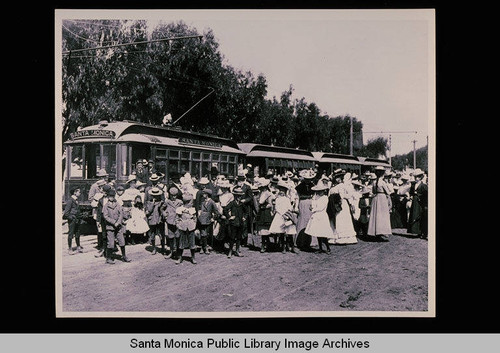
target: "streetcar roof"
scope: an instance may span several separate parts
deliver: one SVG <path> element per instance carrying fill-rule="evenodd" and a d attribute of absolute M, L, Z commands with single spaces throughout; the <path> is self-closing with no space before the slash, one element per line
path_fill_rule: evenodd
<path fill-rule="evenodd" d="M 193 147 L 210 150 L 219 149 L 222 151 L 243 154 L 239 149 L 237 144 L 232 140 L 214 135 L 183 130 L 175 127 L 160 126 L 137 122 L 129 121 L 112 121 L 85 127 L 72 134 L 66 144 L 72 144 L 86 142 L 138 142 L 149 143 L 172 146 Z"/>
<path fill-rule="evenodd" d="M 312 161 L 316 161 L 316 160 L 311 152 L 304 150 L 289 148 L 285 147 L 265 145 L 252 143 L 239 143 L 238 146 L 244 153 L 245 151 L 247 157 L 264 157 L 273 158 L 290 159 Z"/>
<path fill-rule="evenodd" d="M 312 152 L 317 161 L 321 163 L 335 163 L 354 164 L 358 165 L 363 164 L 356 156 L 338 154 L 321 152 Z"/>

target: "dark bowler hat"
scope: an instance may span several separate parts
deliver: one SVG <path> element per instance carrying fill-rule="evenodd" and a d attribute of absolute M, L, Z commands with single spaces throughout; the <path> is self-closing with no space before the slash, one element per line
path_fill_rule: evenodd
<path fill-rule="evenodd" d="M 209 194 L 207 195 L 212 195 L 212 190 L 208 188 L 206 188 L 202 190 L 202 193 Z"/>
<path fill-rule="evenodd" d="M 116 195 L 116 191 L 114 189 L 110 188 L 110 189 L 107 193 L 108 196 L 114 196 Z"/>

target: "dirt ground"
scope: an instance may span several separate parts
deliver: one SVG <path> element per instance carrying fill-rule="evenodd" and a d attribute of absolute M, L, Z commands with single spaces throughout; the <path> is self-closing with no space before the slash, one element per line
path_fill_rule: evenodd
<path fill-rule="evenodd" d="M 151 255 L 151 246 L 146 243 L 126 246 L 127 256 L 133 261 L 129 263 L 122 262 L 117 251 L 114 265 L 106 265 L 104 258 L 96 258 L 96 235 L 81 236 L 82 253 L 69 255 L 67 251 L 66 233 L 63 227 L 62 252 L 62 312 L 182 312 L 331 311 L 337 312 L 354 311 L 399 311 L 408 312 L 428 310 L 428 241 L 408 235 L 404 230 L 396 229 L 387 244 L 358 239 L 358 244 L 331 247 L 331 254 L 301 251 L 297 254 L 276 252 L 260 253 L 258 248 L 245 247 L 241 250 L 244 257 L 228 259 L 224 253 L 196 254 L 197 265 L 189 261 L 189 250 L 184 251 L 185 261 L 177 266 L 174 260 L 164 258 L 161 254 Z"/>

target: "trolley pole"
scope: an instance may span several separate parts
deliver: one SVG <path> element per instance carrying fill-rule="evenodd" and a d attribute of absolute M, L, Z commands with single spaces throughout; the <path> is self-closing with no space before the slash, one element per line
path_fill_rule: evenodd
<path fill-rule="evenodd" d="M 412 141 L 413 143 L 413 168 L 415 171 L 416 167 L 416 142 L 418 141 L 414 140 Z"/>

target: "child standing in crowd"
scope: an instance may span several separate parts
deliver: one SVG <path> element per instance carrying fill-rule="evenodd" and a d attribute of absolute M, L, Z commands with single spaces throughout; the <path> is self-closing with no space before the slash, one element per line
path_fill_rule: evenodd
<path fill-rule="evenodd" d="M 177 258 L 176 264 L 182 263 L 183 259 L 183 250 L 189 247 L 191 254 L 191 261 L 194 265 L 197 263 L 195 259 L 195 236 L 194 232 L 196 228 L 196 211 L 193 205 L 193 196 L 188 193 L 183 193 L 183 205 L 176 209 L 176 224 L 179 234 L 179 242 L 177 252 Z"/>
<path fill-rule="evenodd" d="M 330 225 L 330 221 L 327 213 L 328 199 L 327 192 L 328 194 L 328 187 L 320 180 L 317 184 L 310 189 L 315 192 L 311 202 L 311 216 L 307 224 L 305 231 L 309 235 L 318 238 L 319 252 L 324 252 L 321 245 L 324 244 L 326 248 L 326 253 L 330 253 L 330 247 L 328 243 L 328 239 L 334 239 L 334 231 Z"/>
<path fill-rule="evenodd" d="M 132 199 L 127 195 L 123 195 L 123 192 L 122 195 L 121 201 L 117 199 L 118 203 L 122 206 L 123 214 L 124 236 L 126 245 L 135 245 L 135 243 L 131 237 L 131 233 L 127 230 L 127 225 L 131 217 L 132 201 Z"/>
<path fill-rule="evenodd" d="M 363 187 L 362 191 L 362 195 L 359 201 L 360 216 L 359 217 L 359 225 L 360 229 L 359 230 L 361 235 L 365 236 L 367 235 L 368 225 L 370 213 L 371 203 L 371 191 L 369 187 Z"/>
<path fill-rule="evenodd" d="M 81 188 L 74 188 L 71 192 L 71 196 L 66 204 L 63 215 L 63 219 L 68 220 L 68 253 L 73 256 L 74 252 L 72 246 L 72 240 L 74 236 L 77 247 L 77 251 L 81 253 L 83 252 L 83 248 L 80 245 L 80 237 L 79 228 L 81 219 L 80 208 L 78 200 L 81 194 Z"/>
<path fill-rule="evenodd" d="M 292 211 L 294 210 L 290 200 L 287 196 L 288 186 L 285 182 L 281 181 L 277 184 L 278 191 L 275 202 L 275 214 L 269 230 L 270 234 L 279 234 L 279 242 L 282 254 L 289 250 L 289 246 L 292 247 L 290 251 L 294 253 L 293 235 L 296 235 L 296 228 L 294 222 Z"/>
<path fill-rule="evenodd" d="M 175 187 L 171 187 L 168 194 L 168 198 L 165 202 L 164 216 L 165 220 L 165 229 L 167 244 L 170 249 L 170 253 L 165 258 L 176 258 L 179 238 L 179 233 L 177 229 L 176 222 L 176 210 L 183 205 L 183 201 L 178 198 L 179 189 Z"/>
<path fill-rule="evenodd" d="M 209 232 L 209 228 L 212 227 L 213 221 L 213 217 L 217 217 L 221 215 L 215 203 L 212 199 L 212 190 L 206 187 L 201 191 L 202 197 L 201 201 L 199 205 L 198 216 L 198 228 L 200 232 L 201 240 L 201 246 L 204 253 L 208 255 L 209 251 L 207 247 L 207 240 Z"/>
<path fill-rule="evenodd" d="M 130 262 L 131 260 L 127 258 L 125 251 L 124 229 L 123 222 L 123 209 L 119 204 L 115 197 L 116 193 L 114 189 L 111 189 L 108 193 L 108 202 L 103 207 L 103 217 L 106 223 L 107 238 L 106 261 L 107 264 L 114 264 L 114 260 L 112 258 L 112 252 L 115 246 L 115 237 L 122 252 L 122 260 L 125 262 Z"/>
<path fill-rule="evenodd" d="M 246 230 L 246 210 L 244 205 L 242 202 L 242 198 L 245 197 L 245 191 L 240 187 L 234 187 L 232 191 L 234 196 L 234 200 L 229 203 L 224 211 L 224 215 L 228 221 L 228 229 L 229 247 L 228 258 L 232 258 L 234 244 L 236 243 L 236 247 L 234 255 L 239 257 L 244 256 L 239 253 L 240 246 L 243 234 Z"/>
<path fill-rule="evenodd" d="M 150 199 L 146 201 L 145 207 L 145 211 L 148 221 L 149 229 L 149 240 L 153 248 L 151 255 L 155 255 L 157 251 L 155 243 L 156 239 L 156 235 L 160 237 L 162 250 L 164 253 L 165 249 L 165 239 L 161 236 L 160 227 L 164 226 L 162 217 L 162 213 L 163 201 L 161 200 L 162 192 L 159 188 L 155 187 L 151 187 L 148 192 Z"/>
<path fill-rule="evenodd" d="M 137 240 L 139 235 L 142 241 L 145 237 L 145 234 L 149 231 L 149 227 L 143 205 L 141 196 L 137 195 L 135 198 L 133 206 L 130 210 L 130 218 L 127 223 L 126 229 L 130 234 L 132 244 L 135 244 L 135 240 Z"/>
<path fill-rule="evenodd" d="M 260 191 L 258 198 L 258 205 L 256 219 L 256 229 L 258 233 L 261 237 L 261 247 L 260 252 L 262 253 L 266 252 L 268 244 L 268 239 L 270 234 L 269 229 L 271 224 L 273 220 L 273 202 L 275 198 L 269 188 L 270 181 L 269 179 L 261 178 L 258 183 L 258 187 Z"/>
<path fill-rule="evenodd" d="M 219 234 L 217 235 L 217 239 L 220 244 L 221 249 L 225 248 L 224 247 L 225 241 L 228 235 L 228 221 L 225 215 L 225 210 L 230 202 L 234 200 L 234 196 L 231 192 L 231 186 L 230 181 L 226 180 L 219 183 L 219 185 L 221 192 L 219 196 L 219 201 L 221 209 L 220 210 L 221 216 L 219 220 L 220 224 Z"/>

